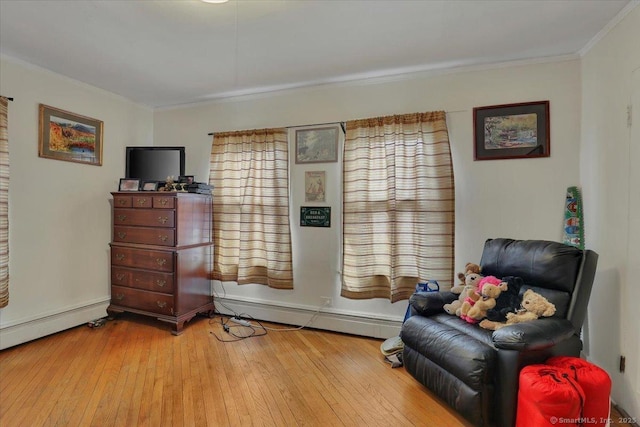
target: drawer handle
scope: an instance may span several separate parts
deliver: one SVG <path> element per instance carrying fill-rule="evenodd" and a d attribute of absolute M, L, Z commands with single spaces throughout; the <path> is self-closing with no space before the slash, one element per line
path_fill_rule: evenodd
<path fill-rule="evenodd" d="M 119 199 L 118 202 L 121 205 L 125 205 L 127 204 L 127 200 L 123 199 Z"/>
<path fill-rule="evenodd" d="M 118 261 L 122 261 L 125 257 L 125 255 L 121 253 L 117 253 L 115 256 L 115 257 Z"/>
<path fill-rule="evenodd" d="M 160 279 L 158 279 L 156 283 L 158 287 L 164 287 L 166 284 L 166 280 Z"/>
<path fill-rule="evenodd" d="M 120 301 L 124 299 L 124 295 L 125 294 L 119 293 L 115 295 L 115 299 L 119 301 Z"/>
<path fill-rule="evenodd" d="M 158 221 L 162 224 L 166 224 L 168 221 L 168 217 L 158 217 Z"/>
<path fill-rule="evenodd" d="M 158 265 L 160 266 L 164 266 L 166 264 L 167 260 L 162 258 L 157 258 L 156 260 Z"/>
<path fill-rule="evenodd" d="M 117 217 L 119 221 L 123 222 L 127 219 L 127 215 L 119 214 Z"/>
<path fill-rule="evenodd" d="M 157 304 L 159 308 L 165 308 L 167 304 L 166 302 L 162 301 L 157 301 Z"/>
<path fill-rule="evenodd" d="M 121 273 L 117 273 L 119 274 L 116 274 L 116 278 L 118 281 L 122 281 L 125 277 L 125 274 Z"/>
<path fill-rule="evenodd" d="M 162 206 L 166 206 L 168 204 L 169 200 L 170 199 L 165 198 L 161 198 L 163 199 L 160 199 L 160 203 Z"/>
<path fill-rule="evenodd" d="M 125 232 L 118 232 L 118 236 L 120 239 L 124 239 L 126 237 L 127 233 Z"/>
<path fill-rule="evenodd" d="M 146 204 L 147 199 L 138 199 L 137 201 L 139 205 L 143 205 Z"/>
<path fill-rule="evenodd" d="M 168 240 L 168 236 L 164 235 L 159 235 L 158 238 L 160 241 L 165 242 Z"/>

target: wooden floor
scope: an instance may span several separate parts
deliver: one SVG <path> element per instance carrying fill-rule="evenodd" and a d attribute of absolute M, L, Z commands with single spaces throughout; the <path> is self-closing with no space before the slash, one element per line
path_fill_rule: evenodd
<path fill-rule="evenodd" d="M 401 368 L 391 368 L 379 352 L 380 340 L 312 330 L 282 332 L 270 331 L 265 335 L 229 342 L 235 338 L 223 330 L 219 319 L 198 318 L 187 324 L 181 336 L 172 336 L 168 325 L 149 319 L 125 314 L 99 328 L 79 327 L 0 352 L 0 426 L 256 426 L 469 426 L 466 422 L 449 409 Z M 237 334 L 248 333 L 248 328 L 232 327 Z M 278 329 L 282 325 L 267 325 Z"/>

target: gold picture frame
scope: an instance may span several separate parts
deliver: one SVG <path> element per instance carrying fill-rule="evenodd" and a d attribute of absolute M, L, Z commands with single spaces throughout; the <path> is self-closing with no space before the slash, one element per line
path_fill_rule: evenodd
<path fill-rule="evenodd" d="M 39 157 L 102 166 L 103 129 L 103 121 L 83 116 L 46 105 L 39 104 Z"/>
<path fill-rule="evenodd" d="M 338 147 L 339 125 L 296 130 L 296 156 L 295 160 L 296 164 L 313 163 L 324 163 L 337 162 L 338 158 Z"/>

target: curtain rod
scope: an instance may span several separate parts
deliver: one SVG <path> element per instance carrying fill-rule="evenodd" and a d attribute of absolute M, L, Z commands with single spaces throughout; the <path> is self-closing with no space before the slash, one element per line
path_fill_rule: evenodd
<path fill-rule="evenodd" d="M 340 125 L 342 129 L 343 133 L 346 133 L 345 122 L 327 122 L 325 123 L 319 123 L 302 125 L 288 126 L 284 127 L 287 129 L 295 128 L 299 127 L 318 126 L 340 124 Z M 215 132 L 211 132 L 207 134 L 209 135 L 207 136 L 213 136 Z"/>
<path fill-rule="evenodd" d="M 320 126 L 329 125 L 340 124 L 343 128 L 344 131 L 344 126 L 345 122 L 327 122 L 325 123 L 319 123 L 302 125 L 288 126 L 286 127 L 287 129 L 300 127 L 315 126 Z"/>
<path fill-rule="evenodd" d="M 0 95 L 2 97 L 8 100 L 8 101 L 12 101 L 15 99 L 12 97 L 8 97 L 2 96 Z"/>
<path fill-rule="evenodd" d="M 335 124 L 339 123 L 342 129 L 343 133 L 347 134 L 346 133 L 346 127 L 345 122 L 328 122 L 326 123 L 321 123 L 302 125 L 290 126 L 286 126 L 287 129 L 301 127 L 314 126 L 318 126 Z M 470 111 L 467 109 L 465 110 L 459 110 L 445 111 L 445 113 L 457 113 Z M 211 132 L 206 135 L 210 136 L 213 136 L 215 132 Z"/>

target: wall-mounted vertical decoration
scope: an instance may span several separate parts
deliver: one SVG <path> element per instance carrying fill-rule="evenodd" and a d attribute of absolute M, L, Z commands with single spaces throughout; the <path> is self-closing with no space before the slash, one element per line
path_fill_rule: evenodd
<path fill-rule="evenodd" d="M 563 243 L 577 247 L 583 250 L 585 249 L 584 232 L 584 226 L 582 202 L 581 194 L 579 188 L 575 186 L 567 188 L 565 200 L 565 209 L 563 233 Z"/>

